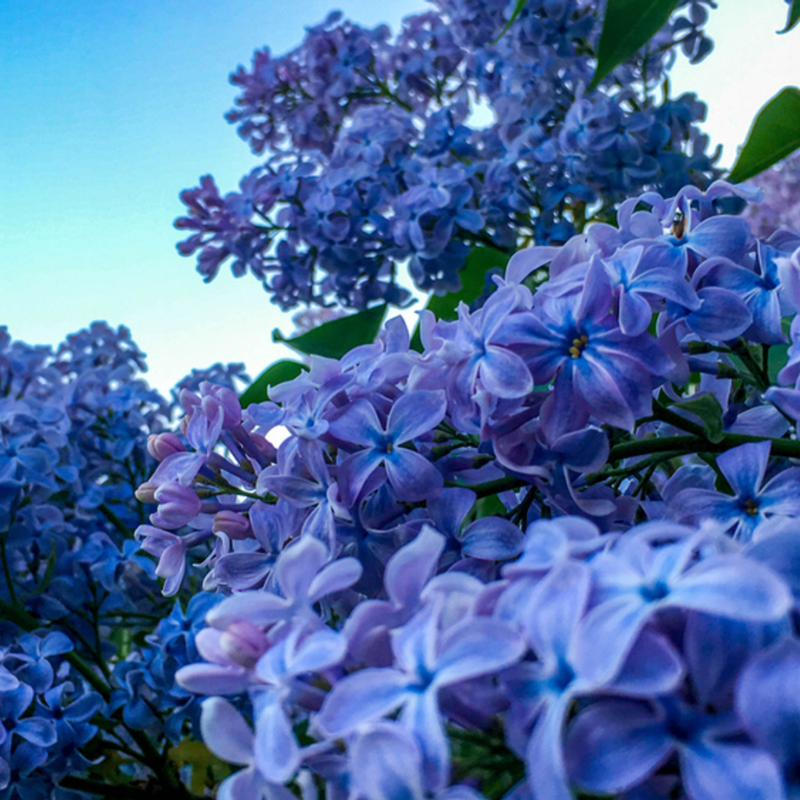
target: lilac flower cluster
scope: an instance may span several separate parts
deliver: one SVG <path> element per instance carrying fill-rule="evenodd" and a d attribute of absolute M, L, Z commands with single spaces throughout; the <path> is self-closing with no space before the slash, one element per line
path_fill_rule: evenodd
<path fill-rule="evenodd" d="M 198 658 L 193 635 L 216 596 L 191 595 L 185 613 L 179 604 L 172 610 L 159 594 L 153 562 L 138 554 L 132 531 L 146 518 L 146 508 L 134 493 L 155 464 L 147 451 L 148 437 L 165 432 L 170 424 L 171 405 L 136 375 L 145 368 L 144 357 L 125 328 L 114 329 L 96 322 L 90 328 L 68 337 L 59 348 L 32 347 L 13 339 L 0 327 L 0 671 L 0 796 L 3 800 L 83 797 L 70 782 L 76 775 L 99 770 L 110 754 L 122 748 L 133 758 L 128 779 L 151 775 L 158 753 L 150 738 L 178 743 L 187 733 L 187 720 L 196 726 L 200 708 L 194 697 L 174 686 L 175 670 Z M 216 366 L 188 377 L 183 383 L 241 375 L 241 365 Z"/>
<path fill-rule="evenodd" d="M 88 721 L 104 708 L 104 699 L 71 670 L 63 655 L 73 649 L 72 642 L 63 633 L 53 632 L 43 635 L 27 633 L 18 638 L 5 630 L 0 633 L 0 796 L 4 799 L 17 796 L 24 800 L 38 800 L 50 796 L 60 778 L 86 770 L 91 762 L 78 750 L 94 737 L 98 729 Z"/>
<path fill-rule="evenodd" d="M 748 206 L 745 213 L 755 234 L 765 238 L 782 229 L 800 231 L 800 154 L 795 153 L 753 179 L 752 183 L 762 190 L 764 194 L 763 201 L 757 205 Z"/>
<path fill-rule="evenodd" d="M 717 182 L 704 192 L 690 185 L 668 199 L 649 191 L 621 203 L 615 225 L 596 223 L 561 246 L 539 245 L 518 252 L 479 308 L 460 307 L 454 322 L 421 312 L 422 353 L 414 350 L 402 319 L 390 320 L 377 340 L 335 360 L 312 356 L 309 372 L 271 389 L 269 400 L 242 408 L 234 391 L 207 383 L 181 394 L 181 435 L 160 433 L 148 445 L 159 466 L 136 493 L 157 506 L 135 533 L 170 595 L 201 575 L 203 588 L 223 594 L 194 640 L 203 661 L 177 671 L 181 689 L 205 696 L 199 729 L 215 755 L 241 767 L 218 790 L 226 798 L 285 797 L 294 792 L 372 799 L 450 797 L 568 800 L 575 791 L 624 798 L 790 798 L 800 791 L 799 709 L 793 688 L 800 680 L 797 603 L 800 592 L 800 476 L 795 428 L 800 416 L 800 235 L 782 231 L 767 242 L 755 239 L 746 220 L 724 210 L 758 197 L 753 189 Z M 290 434 L 277 448 L 266 437 L 280 427 Z"/>
<path fill-rule="evenodd" d="M 282 308 L 314 303 L 364 308 L 375 299 L 401 305 L 409 297 L 397 270 L 405 262 L 416 287 L 440 294 L 460 288 L 459 274 L 471 245 L 490 243 L 511 253 L 524 243 L 561 244 L 591 220 L 610 220 L 619 201 L 647 187 L 670 195 L 686 184 L 704 186 L 715 173 L 705 137 L 696 126 L 706 111 L 694 95 L 657 99 L 656 92 L 679 47 L 695 62 L 712 49 L 702 30 L 712 0 L 682 0 L 676 14 L 645 49 L 606 78 L 598 91 L 588 94 L 604 5 L 588 0 L 528 0 L 514 25 L 501 37 L 510 7 L 506 1 L 438 0 L 436 10 L 408 17 L 394 39 L 384 25 L 370 30 L 342 20 L 338 12 L 310 30 L 300 48 L 276 58 L 267 49 L 256 52 L 251 69 L 240 68 L 230 79 L 242 91 L 228 117 L 255 152 L 270 157 L 242 180 L 238 191 L 221 196 L 211 176 L 181 195 L 188 212 L 175 223 L 192 234 L 177 247 L 183 255 L 198 254 L 198 271 L 210 282 L 226 260 L 236 276 L 252 273 Z M 491 124 L 480 124 L 477 107 L 492 114 Z"/>

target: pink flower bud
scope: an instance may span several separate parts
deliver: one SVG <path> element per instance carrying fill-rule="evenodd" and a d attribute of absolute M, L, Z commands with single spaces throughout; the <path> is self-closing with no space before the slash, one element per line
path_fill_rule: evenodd
<path fill-rule="evenodd" d="M 232 539 L 242 539 L 251 538 L 252 533 L 249 522 L 246 516 L 235 511 L 226 509 L 215 513 L 212 529 L 214 533 L 224 533 Z"/>
<path fill-rule="evenodd" d="M 150 516 L 152 524 L 162 528 L 173 529 L 181 527 L 193 519 L 201 512 L 201 501 L 192 489 L 184 486 L 175 481 L 169 481 L 156 489 L 154 496 L 159 505 L 156 513 Z"/>
<path fill-rule="evenodd" d="M 199 406 L 201 401 L 197 394 L 185 389 L 182 389 L 179 396 L 179 401 L 187 417 L 191 417 L 192 414 L 195 408 Z"/>
<path fill-rule="evenodd" d="M 148 482 L 143 482 L 135 491 L 135 496 L 141 503 L 152 503 L 156 502 L 155 497 L 155 492 L 158 488 L 158 486 Z"/>
<path fill-rule="evenodd" d="M 203 400 L 212 396 L 223 409 L 224 414 L 223 429 L 229 429 L 235 427 L 241 423 L 242 415 L 242 411 L 240 402 L 236 393 L 227 387 L 210 384 L 209 382 L 203 382 L 200 387 Z"/>
<path fill-rule="evenodd" d="M 236 662 L 247 668 L 253 668 L 261 655 L 269 648 L 269 641 L 263 632 L 253 624 L 245 620 L 239 620 L 230 624 L 222 634 L 220 638 L 220 646 L 225 653 Z"/>
<path fill-rule="evenodd" d="M 178 436 L 172 433 L 151 434 L 148 438 L 147 445 L 147 449 L 151 456 L 160 462 L 169 456 L 180 452 L 184 452 L 185 448 L 182 442 Z"/>
<path fill-rule="evenodd" d="M 260 452 L 273 462 L 277 460 L 277 450 L 274 444 L 267 440 L 265 437 L 251 434 L 251 439 Z"/>

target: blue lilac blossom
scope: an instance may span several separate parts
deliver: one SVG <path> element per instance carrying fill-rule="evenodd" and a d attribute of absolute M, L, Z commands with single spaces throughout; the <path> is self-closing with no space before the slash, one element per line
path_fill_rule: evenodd
<path fill-rule="evenodd" d="M 6 800 L 74 799 L 85 796 L 72 780 L 98 779 L 95 770 L 117 746 L 134 757 L 119 774 L 147 783 L 160 759 L 150 736 L 178 744 L 199 721 L 199 702 L 174 684 L 176 670 L 198 658 L 193 636 L 217 596 L 198 594 L 171 608 L 158 595 L 153 562 L 137 553 L 134 531 L 157 506 L 146 507 L 138 488 L 164 453 L 186 450 L 181 438 L 170 432 L 171 405 L 140 378 L 146 362 L 127 329 L 98 323 L 69 337 L 59 348 L 31 347 L 13 339 L 0 327 L 0 631 L 0 797 Z M 201 509 L 194 504 L 185 509 L 186 495 L 177 486 L 163 491 L 159 523 L 180 527 Z M 214 376 L 237 375 L 239 368 L 213 370 Z"/>

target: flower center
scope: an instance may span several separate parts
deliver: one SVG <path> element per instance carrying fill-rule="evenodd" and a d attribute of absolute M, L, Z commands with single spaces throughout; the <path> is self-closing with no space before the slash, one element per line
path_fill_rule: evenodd
<path fill-rule="evenodd" d="M 687 219 L 685 215 L 679 214 L 672 225 L 672 234 L 678 239 L 682 239 L 686 233 Z"/>
<path fill-rule="evenodd" d="M 588 338 L 586 334 L 584 334 L 572 340 L 572 345 L 569 349 L 569 353 L 574 360 L 580 357 L 588 344 Z"/>
<path fill-rule="evenodd" d="M 666 598 L 670 591 L 669 587 L 663 581 L 657 581 L 648 586 L 642 586 L 640 590 L 640 594 L 642 598 L 649 602 L 655 602 Z"/>
<path fill-rule="evenodd" d="M 757 502 L 752 499 L 747 499 L 744 504 L 744 509 L 747 514 L 753 516 L 757 516 L 759 511 L 759 507 Z"/>

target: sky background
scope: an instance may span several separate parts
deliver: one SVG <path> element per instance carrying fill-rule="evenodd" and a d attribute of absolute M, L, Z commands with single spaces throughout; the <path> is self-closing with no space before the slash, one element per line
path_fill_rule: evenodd
<path fill-rule="evenodd" d="M 290 315 L 280 312 L 253 278 L 233 279 L 226 267 L 210 286 L 194 272 L 194 258 L 181 258 L 174 249 L 182 234 L 171 226 L 183 208 L 177 195 L 207 173 L 213 174 L 223 193 L 236 187 L 240 177 L 259 163 L 223 117 L 237 94 L 226 78 L 238 64 L 249 64 L 253 50 L 268 44 L 276 54 L 300 44 L 305 26 L 320 21 L 334 5 L 363 25 L 387 22 L 395 29 L 403 16 L 426 8 L 423 0 L 302 0 L 292 3 L 264 0 L 1 0 L 0 5 L 0 242 L 0 320 L 14 337 L 38 344 L 53 344 L 97 319 L 128 326 L 148 357 L 150 382 L 164 392 L 191 369 L 218 362 L 243 361 L 253 377 L 286 349 L 271 342 L 271 329 L 293 330 Z M 785 24 L 785 4 L 779 0 L 722 0 L 706 27 L 717 48 L 700 66 L 679 62 L 672 73 L 673 94 L 693 91 L 710 106 L 706 128 L 714 144 L 723 144 L 722 165 L 730 166 L 758 108 L 786 84 L 800 85 L 800 28 L 783 37 L 774 33 Z"/>

